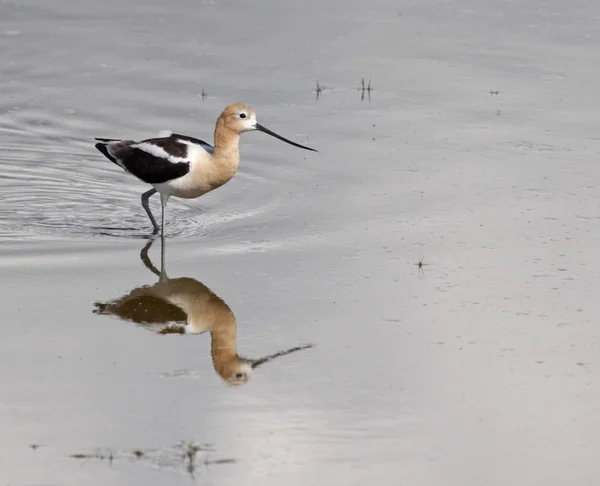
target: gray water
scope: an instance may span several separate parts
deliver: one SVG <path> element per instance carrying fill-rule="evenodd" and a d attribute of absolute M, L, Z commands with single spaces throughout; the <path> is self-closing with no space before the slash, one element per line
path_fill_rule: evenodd
<path fill-rule="evenodd" d="M 590 0 L 359 2 L 191 1 L 1 1 L 0 8 L 0 265 L 2 278 L 0 344 L 0 485 L 326 484 L 331 485 L 593 485 L 599 478 L 598 305 L 596 268 L 600 224 L 596 182 L 599 178 L 599 4 Z M 170 279 L 185 277 L 230 310 L 238 353 L 249 360 L 301 346 L 314 345 L 264 363 L 243 386 L 231 386 L 217 374 L 211 356 L 211 335 L 160 334 L 161 325 L 95 313 L 97 306 L 159 281 L 140 257 L 151 229 L 138 198 L 147 187 L 103 158 L 93 147 L 93 137 L 147 138 L 167 129 L 212 141 L 214 122 L 225 105 L 238 101 L 253 105 L 262 124 L 298 142 L 317 148 L 318 155 L 300 150 L 258 133 L 242 135 L 240 171 L 229 184 L 195 201 L 171 200 L 168 209 L 167 271 Z M 160 241 L 147 254 L 156 267 L 160 261 Z M 161 320 L 150 306 L 146 318 Z M 360 90 L 363 77 L 373 90 Z"/>

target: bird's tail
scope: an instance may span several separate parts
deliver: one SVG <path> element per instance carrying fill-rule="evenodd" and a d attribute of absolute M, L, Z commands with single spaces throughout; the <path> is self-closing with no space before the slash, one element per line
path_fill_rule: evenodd
<path fill-rule="evenodd" d="M 107 143 L 114 140 L 100 139 L 95 139 L 98 140 L 106 140 L 95 144 L 95 148 L 101 152 L 104 156 L 114 163 L 118 165 L 117 160 L 110 154 L 108 150 Z"/>
<path fill-rule="evenodd" d="M 100 141 L 95 144 L 95 148 L 101 152 L 104 156 L 125 170 L 127 170 L 120 160 L 122 157 L 127 155 L 128 151 L 130 151 L 130 146 L 136 143 L 135 141 L 129 140 L 112 139 L 102 138 L 95 138 Z"/>

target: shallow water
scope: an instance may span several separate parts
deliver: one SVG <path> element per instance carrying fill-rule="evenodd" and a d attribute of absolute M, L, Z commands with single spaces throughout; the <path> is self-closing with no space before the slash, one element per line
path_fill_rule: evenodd
<path fill-rule="evenodd" d="M 0 2 L 0 261 L 4 318 L 0 330 L 0 484 L 189 484 L 191 476 L 206 484 L 562 485 L 594 483 L 599 474 L 597 428 L 598 313 L 595 266 L 600 228 L 595 180 L 600 176 L 597 91 L 600 5 L 589 1 L 503 1 L 315 2 L 157 2 L 5 1 Z M 167 274 L 172 279 L 182 278 L 229 317 L 213 321 L 212 334 L 161 334 L 164 325 L 180 326 L 181 314 L 161 315 L 154 301 L 137 301 L 135 310 L 151 323 L 98 314 L 96 303 L 114 301 L 137 289 L 156 289 L 158 279 L 140 257 L 151 228 L 138 200 L 146 187 L 105 160 L 93 147 L 94 136 L 144 138 L 166 129 L 211 140 L 214 121 L 224 106 L 238 100 L 253 105 L 262 124 L 320 153 L 303 152 L 259 133 L 242 136 L 242 163 L 236 178 L 218 190 L 195 201 L 171 200 L 168 207 Z M 210 351 L 216 328 L 224 330 L 241 357 L 253 360 L 299 346 L 314 345 L 276 358 L 254 369 L 246 385 L 230 386 L 220 376 Z M 147 253 L 153 265 L 160 267 L 160 240 Z M 360 79 L 371 79 L 373 91 L 363 94 Z"/>

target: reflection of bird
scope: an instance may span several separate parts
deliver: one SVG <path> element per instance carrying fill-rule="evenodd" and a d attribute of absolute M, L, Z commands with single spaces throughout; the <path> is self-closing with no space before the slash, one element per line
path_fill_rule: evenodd
<path fill-rule="evenodd" d="M 253 369 L 280 356 L 311 347 L 314 345 L 299 346 L 254 360 L 238 356 L 236 341 L 237 326 L 235 317 L 228 305 L 203 284 L 192 278 L 168 278 L 165 272 L 159 272 L 149 259 L 148 252 L 153 242 L 151 239 L 141 251 L 141 257 L 145 266 L 159 277 L 159 281 L 151 286 L 144 286 L 136 288 L 120 298 L 103 303 L 99 302 L 95 303 L 94 313 L 102 315 L 113 315 L 123 320 L 135 322 L 160 334 L 197 334 L 209 331 L 211 335 L 211 352 L 214 369 L 226 383 L 234 385 L 244 384 L 250 379 Z"/>
<path fill-rule="evenodd" d="M 95 147 L 110 160 L 142 181 L 150 184 L 154 187 L 142 195 L 142 204 L 154 228 L 154 233 L 158 232 L 159 227 L 149 207 L 149 199 L 155 192 L 160 192 L 162 208 L 162 236 L 165 237 L 165 207 L 170 196 L 185 198 L 196 198 L 223 185 L 235 175 L 239 162 L 239 138 L 241 133 L 256 130 L 261 131 L 292 145 L 311 151 L 315 150 L 293 142 L 271 131 L 258 123 L 253 109 L 244 104 L 234 104 L 227 107 L 218 118 L 214 134 L 214 147 L 202 140 L 169 132 L 163 136 L 138 142 L 130 140 L 121 140 L 98 138 Z"/>

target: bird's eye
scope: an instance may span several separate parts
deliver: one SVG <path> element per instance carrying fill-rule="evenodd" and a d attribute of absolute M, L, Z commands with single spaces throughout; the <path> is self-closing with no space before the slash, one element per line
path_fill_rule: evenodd
<path fill-rule="evenodd" d="M 236 379 L 242 379 L 244 377 L 243 373 L 237 373 L 236 375 Z"/>
<path fill-rule="evenodd" d="M 246 113 L 243 113 L 243 112 L 239 114 L 239 118 L 244 119 L 247 117 Z"/>

